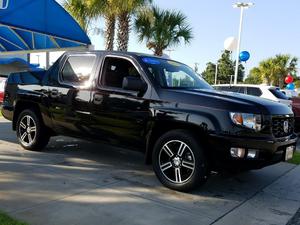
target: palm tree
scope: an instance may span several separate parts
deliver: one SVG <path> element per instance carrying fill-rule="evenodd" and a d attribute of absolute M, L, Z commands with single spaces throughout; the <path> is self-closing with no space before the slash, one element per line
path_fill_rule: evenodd
<path fill-rule="evenodd" d="M 260 79 L 264 80 L 268 85 L 275 85 L 281 87 L 279 88 L 283 88 L 284 84 L 284 80 L 288 73 L 295 73 L 297 70 L 297 63 L 298 59 L 289 55 L 285 55 L 279 54 L 272 58 L 267 59 L 260 62 L 258 67 L 252 69 L 250 73 L 250 75 L 258 77 L 260 76 Z"/>
<path fill-rule="evenodd" d="M 152 2 L 152 0 L 114 0 L 117 6 L 117 37 L 117 49 L 120 51 L 128 51 L 129 36 L 131 29 L 131 22 L 132 16 L 138 12 Z"/>
<path fill-rule="evenodd" d="M 164 50 L 171 46 L 178 46 L 183 40 L 186 44 L 190 42 L 193 37 L 192 34 L 192 30 L 187 23 L 187 17 L 180 12 L 166 10 L 162 10 L 157 7 L 153 6 L 151 10 L 152 14 L 151 16 L 147 13 L 142 12 L 138 16 L 135 22 L 135 28 L 137 32 L 138 36 L 140 42 L 146 41 L 147 47 L 151 50 L 153 50 L 155 55 L 162 56 Z"/>
<path fill-rule="evenodd" d="M 118 11 L 118 2 L 115 0 L 86 0 L 87 4 L 88 4 L 90 9 L 91 9 L 91 13 L 93 17 L 98 18 L 103 17 L 105 20 L 105 27 L 104 31 L 105 43 L 105 49 L 109 51 L 113 51 L 114 47 L 115 32 L 116 24 L 116 18 Z"/>
<path fill-rule="evenodd" d="M 89 26 L 91 20 L 93 17 L 91 11 L 89 7 L 86 3 L 86 1 L 80 0 L 65 0 L 63 3 L 63 7 L 71 14 L 82 28 L 87 34 Z"/>

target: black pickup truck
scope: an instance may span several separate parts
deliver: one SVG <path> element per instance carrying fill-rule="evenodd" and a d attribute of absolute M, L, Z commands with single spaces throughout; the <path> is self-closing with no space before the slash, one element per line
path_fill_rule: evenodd
<path fill-rule="evenodd" d="M 51 136 L 63 135 L 104 142 L 145 152 L 145 162 L 151 163 L 158 178 L 166 187 L 181 191 L 189 191 L 206 180 L 210 171 L 226 168 L 247 169 L 256 169 L 290 159 L 295 151 L 297 137 L 294 133 L 294 118 L 291 109 L 281 104 L 259 98 L 241 94 L 216 91 L 188 66 L 175 61 L 143 54 L 96 51 L 92 52 L 66 52 L 48 71 L 17 73 L 10 75 L 7 81 L 2 112 L 6 119 L 13 121 L 12 125 L 23 148 L 38 151 L 46 146 Z"/>

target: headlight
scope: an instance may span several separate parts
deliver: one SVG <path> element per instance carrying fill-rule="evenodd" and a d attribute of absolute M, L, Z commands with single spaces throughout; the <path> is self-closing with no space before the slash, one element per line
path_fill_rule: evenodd
<path fill-rule="evenodd" d="M 234 124 L 246 127 L 254 130 L 259 131 L 262 129 L 262 119 L 261 115 L 253 114 L 241 113 L 231 112 L 230 115 L 230 117 Z"/>

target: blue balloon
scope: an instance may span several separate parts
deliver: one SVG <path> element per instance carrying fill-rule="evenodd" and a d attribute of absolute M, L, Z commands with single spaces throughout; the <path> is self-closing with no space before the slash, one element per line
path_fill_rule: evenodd
<path fill-rule="evenodd" d="M 240 54 L 239 59 L 240 57 L 240 61 L 245 62 L 249 60 L 250 58 L 250 53 L 247 51 L 242 51 Z"/>
<path fill-rule="evenodd" d="M 288 84 L 286 87 L 288 90 L 294 90 L 295 88 L 295 84 L 293 83 Z"/>

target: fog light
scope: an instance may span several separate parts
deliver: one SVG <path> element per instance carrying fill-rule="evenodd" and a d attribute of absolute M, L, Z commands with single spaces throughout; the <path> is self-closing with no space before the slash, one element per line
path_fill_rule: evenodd
<path fill-rule="evenodd" d="M 247 158 L 252 159 L 258 158 L 259 151 L 254 149 L 249 149 L 248 151 Z"/>
<path fill-rule="evenodd" d="M 234 158 L 244 158 L 245 154 L 245 149 L 243 148 L 231 148 L 230 151 L 231 156 Z"/>

